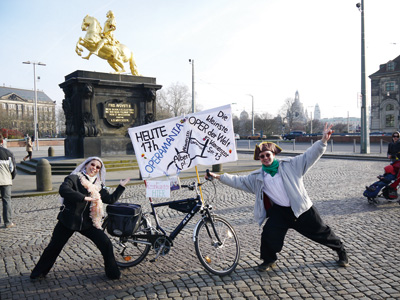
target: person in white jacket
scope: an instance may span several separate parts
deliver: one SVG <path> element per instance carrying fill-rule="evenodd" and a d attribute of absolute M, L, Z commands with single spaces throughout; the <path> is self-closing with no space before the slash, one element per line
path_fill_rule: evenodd
<path fill-rule="evenodd" d="M 295 157 L 278 160 L 274 157 L 283 150 L 273 142 L 263 142 L 255 147 L 254 160 L 261 160 L 262 167 L 245 176 L 231 175 L 226 173 L 221 175 L 210 172 L 210 176 L 218 179 L 226 185 L 251 193 L 255 194 L 254 216 L 260 227 L 266 218 L 261 237 L 260 257 L 264 261 L 257 267 L 260 272 L 266 271 L 275 266 L 277 255 L 283 247 L 285 235 L 290 227 L 312 240 L 328 247 L 337 252 L 339 258 L 337 262 L 340 266 L 345 267 L 349 266 L 347 254 L 342 242 L 334 233 L 331 228 L 324 223 L 310 199 L 304 186 L 303 178 L 306 173 L 319 159 L 326 150 L 327 142 L 333 133 L 332 126 L 325 125 L 322 138 L 302 154 Z"/>

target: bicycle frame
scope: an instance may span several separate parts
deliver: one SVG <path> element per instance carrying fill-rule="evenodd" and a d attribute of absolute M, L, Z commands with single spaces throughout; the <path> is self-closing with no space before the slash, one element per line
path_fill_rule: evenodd
<path fill-rule="evenodd" d="M 206 218 L 211 218 L 211 215 L 209 211 L 210 208 L 207 205 L 205 209 L 196 185 L 196 190 L 197 196 L 194 198 L 187 198 L 178 200 L 168 201 L 160 203 L 154 203 L 150 197 L 149 200 L 151 207 L 152 212 L 150 213 L 153 217 L 156 223 L 155 229 L 162 232 L 162 234 L 134 234 L 130 237 L 135 238 L 147 238 L 153 243 L 157 238 L 162 237 L 166 237 L 172 242 L 176 237 L 193 217 L 195 215 L 201 210 L 205 211 L 202 214 L 204 219 L 204 213 Z M 169 235 L 161 226 L 159 220 L 156 210 L 157 207 L 167 206 L 171 204 L 181 203 L 190 200 L 196 200 L 196 205 L 192 208 L 190 212 L 186 214 L 182 220 Z M 218 243 L 222 243 L 218 234 L 217 233 L 213 223 L 211 223 L 213 232 L 217 238 Z M 196 229 L 200 221 L 199 221 L 195 228 Z M 193 241 L 195 238 L 193 235 Z"/>
<path fill-rule="evenodd" d="M 152 214 L 155 220 L 156 224 L 156 229 L 159 230 L 165 234 L 170 240 L 174 240 L 176 237 L 197 212 L 199 212 L 202 206 L 200 197 L 199 195 L 195 198 L 189 198 L 178 200 L 170 201 L 159 203 L 154 203 L 150 198 L 150 202 L 152 210 Z M 190 212 L 186 214 L 186 215 L 182 220 L 170 234 L 168 235 L 160 225 L 158 217 L 156 213 L 155 208 L 165 206 L 176 203 L 181 203 L 186 201 L 189 200 L 196 200 L 197 202 Z"/>

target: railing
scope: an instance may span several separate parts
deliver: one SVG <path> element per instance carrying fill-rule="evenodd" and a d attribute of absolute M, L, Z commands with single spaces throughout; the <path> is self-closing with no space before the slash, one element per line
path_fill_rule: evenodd
<path fill-rule="evenodd" d="M 38 141 L 39 147 L 42 146 L 60 146 L 64 145 L 64 142 L 65 138 L 39 138 Z M 4 144 L 7 148 L 18 147 L 25 147 L 25 139 L 4 139 Z"/>
<path fill-rule="evenodd" d="M 359 140 L 353 138 L 351 142 L 339 142 L 334 139 L 329 139 L 328 145 L 327 152 L 345 152 L 349 153 L 351 152 L 356 153 L 360 153 L 360 144 Z M 310 146 L 305 147 L 309 142 L 311 147 L 315 141 L 321 139 L 319 138 L 314 139 L 310 139 L 306 142 L 297 142 L 297 144 L 295 139 L 291 140 L 267 140 L 275 143 L 279 146 L 288 150 L 297 151 L 303 151 Z M 385 154 L 387 150 L 387 146 L 389 142 L 385 139 L 381 138 L 382 139 L 375 139 L 375 143 L 371 143 L 371 153 Z M 251 140 L 247 140 L 247 143 L 242 139 L 242 143 L 237 142 L 237 147 L 240 148 L 240 146 L 247 145 L 247 149 L 254 149 L 255 145 L 263 141 L 257 140 L 259 141 Z M 287 145 L 291 145 L 289 150 L 288 148 Z M 301 145 L 297 147 L 296 144 Z"/>

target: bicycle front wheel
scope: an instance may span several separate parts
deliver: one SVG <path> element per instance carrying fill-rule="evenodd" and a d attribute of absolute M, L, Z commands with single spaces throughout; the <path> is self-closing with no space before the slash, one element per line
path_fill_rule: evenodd
<path fill-rule="evenodd" d="M 150 239 L 145 237 L 138 238 L 134 237 L 117 237 L 109 235 L 109 237 L 113 245 L 115 259 L 118 266 L 123 267 L 131 267 L 136 265 L 143 261 L 149 252 L 151 247 Z M 149 230 L 146 219 L 142 218 L 141 222 L 135 234 L 141 234 L 145 235 Z"/>
<path fill-rule="evenodd" d="M 200 221 L 195 232 L 195 239 L 194 244 L 197 256 L 202 265 L 210 272 L 216 275 L 222 276 L 230 274 L 236 267 L 238 263 L 240 254 L 240 246 L 238 238 L 232 226 L 227 221 L 220 217 L 212 216 L 211 219 L 207 218 Z"/>

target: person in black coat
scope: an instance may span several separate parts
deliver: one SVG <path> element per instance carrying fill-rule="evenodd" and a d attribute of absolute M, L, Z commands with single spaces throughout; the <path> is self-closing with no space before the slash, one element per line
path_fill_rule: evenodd
<path fill-rule="evenodd" d="M 397 131 L 396 131 L 392 133 L 392 140 L 388 145 L 387 157 L 393 162 L 397 160 L 397 155 L 400 151 L 400 133 Z"/>
<path fill-rule="evenodd" d="M 31 273 L 30 278 L 35 279 L 44 278 L 51 269 L 64 246 L 72 235 L 76 231 L 93 241 L 96 246 L 100 250 L 104 260 L 106 276 L 111 279 L 119 279 L 121 274 L 115 260 L 112 243 L 104 232 L 101 227 L 101 222 L 104 215 L 103 207 L 103 203 L 111 204 L 117 201 L 125 189 L 125 185 L 131 180 L 129 179 L 121 180 L 119 185 L 111 195 L 105 187 L 105 177 L 106 171 L 103 163 L 101 159 L 97 157 L 91 157 L 87 159 L 68 176 L 64 180 L 59 189 L 62 204 L 57 218 L 58 222 L 55 227 L 49 244 L 41 256 L 37 264 Z"/>

